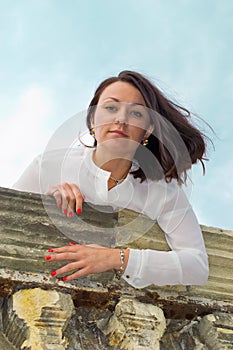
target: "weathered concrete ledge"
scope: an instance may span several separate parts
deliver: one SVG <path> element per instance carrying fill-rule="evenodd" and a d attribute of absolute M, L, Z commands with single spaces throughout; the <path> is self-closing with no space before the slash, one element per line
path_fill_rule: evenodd
<path fill-rule="evenodd" d="M 19 289 L 31 287 L 53 288 L 59 291 L 69 291 L 77 304 L 94 304 L 98 298 L 98 307 L 111 307 L 123 295 L 134 295 L 141 300 L 162 306 L 168 317 L 180 318 L 180 313 L 185 317 L 206 313 L 215 310 L 223 311 L 232 310 L 233 302 L 233 276 L 232 272 L 233 262 L 233 232 L 220 229 L 202 226 L 203 233 L 210 261 L 210 277 L 205 286 L 171 286 L 159 287 L 153 286 L 140 290 L 136 290 L 123 281 L 115 281 L 113 272 L 94 275 L 69 283 L 65 283 L 58 279 L 50 277 L 50 271 L 61 265 L 56 263 L 47 263 L 44 259 L 48 248 L 65 245 L 70 241 L 52 222 L 45 210 L 40 195 L 15 191 L 7 189 L 0 189 L 0 295 L 7 297 Z M 86 204 L 82 216 L 82 221 L 77 217 L 71 220 L 66 218 L 55 205 L 53 199 L 44 198 L 44 203 L 50 210 L 50 216 L 58 222 L 61 228 L 65 227 L 66 232 L 76 232 L 78 239 L 80 243 L 92 243 L 93 232 L 87 232 L 85 221 L 95 226 L 88 226 L 95 231 L 95 242 L 112 246 L 118 238 L 112 236 L 108 236 L 105 229 L 107 227 L 121 226 L 133 221 L 138 214 L 128 210 L 120 211 L 118 215 L 114 213 L 105 213 Z M 162 231 L 155 222 L 152 227 L 146 234 L 138 238 L 137 230 L 140 233 L 140 221 L 136 221 L 135 225 L 130 226 L 132 233 L 131 242 L 127 246 L 144 249 L 149 248 L 153 249 L 169 250 Z M 145 225 L 146 218 L 142 217 L 141 224 Z"/>
<path fill-rule="evenodd" d="M 128 349 L 141 341 L 145 334 L 143 330 L 136 334 L 133 345 L 128 343 L 127 325 L 143 322 L 148 322 L 149 329 L 154 327 L 150 315 L 154 307 L 161 308 L 167 320 L 182 320 L 186 322 L 196 320 L 191 332 L 198 333 L 198 342 L 205 336 L 197 324 L 215 329 L 219 323 L 223 324 L 222 313 L 229 315 L 229 319 L 223 328 L 230 341 L 226 340 L 226 344 L 232 343 L 233 329 L 231 325 L 233 309 L 233 276 L 232 272 L 233 262 L 233 232 L 211 227 L 202 226 L 202 230 L 209 257 L 210 267 L 210 277 L 205 286 L 166 286 L 162 287 L 152 286 L 140 290 L 132 288 L 125 282 L 116 280 L 112 271 L 96 275 L 92 275 L 69 283 L 50 277 L 50 272 L 62 264 L 45 262 L 44 258 L 48 249 L 52 247 L 66 245 L 73 237 L 77 237 L 77 241 L 82 244 L 96 243 L 108 246 L 125 246 L 142 249 L 148 249 L 169 250 L 162 231 L 157 224 L 147 218 L 129 210 L 123 210 L 118 213 L 112 213 L 109 208 L 98 208 L 85 204 L 81 218 L 75 215 L 72 219 L 66 218 L 55 205 L 53 199 L 44 196 L 42 201 L 40 195 L 0 188 L 0 296 L 5 300 L 3 304 L 8 316 L 4 321 L 4 327 L 10 330 L 8 340 L 14 334 L 14 330 L 21 321 L 14 315 L 22 309 L 17 309 L 18 291 L 21 299 L 23 291 L 31 290 L 30 301 L 35 289 L 41 295 L 43 290 L 57 295 L 58 304 L 53 305 L 41 297 L 41 315 L 52 315 L 33 320 L 23 322 L 28 322 L 31 334 L 19 343 L 15 338 L 10 342 L 16 346 L 33 343 L 34 339 L 40 339 L 42 350 L 50 347 L 43 347 L 44 338 L 48 339 L 48 334 L 40 333 L 35 325 L 40 324 L 59 324 L 60 329 L 58 333 L 55 326 L 53 333 L 49 335 L 52 344 L 56 341 L 61 344 L 50 349 L 67 349 L 68 344 L 62 334 L 65 330 L 72 313 L 72 307 L 69 315 L 63 318 L 63 310 L 57 322 L 57 308 L 61 309 L 64 304 L 69 305 L 72 299 L 78 311 L 89 309 L 96 315 L 94 310 L 98 310 L 99 315 L 111 313 L 121 300 L 132 300 L 132 309 L 143 314 L 138 319 L 147 321 L 125 321 L 129 312 L 124 302 L 119 312 L 119 320 L 113 317 L 109 324 L 119 324 L 122 329 L 118 334 L 103 323 L 99 322 L 99 328 L 110 337 L 108 349 L 116 346 L 118 339 L 123 349 Z M 169 340 L 165 334 L 161 349 L 169 349 Z M 197 321 L 197 317 L 209 314 L 220 315 L 201 320 Z M 148 337 L 158 344 L 163 332 L 158 331 L 161 336 Z M 86 311 L 82 315 L 84 322 L 94 322 L 89 320 Z M 150 310 L 144 309 L 137 302 L 146 305 L 151 305 Z M 148 226 L 148 232 L 142 236 L 140 232 Z M 221 335 L 214 344 L 222 344 Z M 124 241 L 124 228 L 129 242 Z M 119 236 L 119 227 L 123 228 Z M 71 345 L 69 349 L 77 349 Z M 44 205 L 49 213 L 49 217 L 45 209 Z M 27 314 L 24 319 L 29 320 Z M 81 322 L 78 327 L 83 327 Z"/>

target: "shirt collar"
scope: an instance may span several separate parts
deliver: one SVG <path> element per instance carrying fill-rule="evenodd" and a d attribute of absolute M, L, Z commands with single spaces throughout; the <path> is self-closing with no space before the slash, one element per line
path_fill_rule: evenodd
<path fill-rule="evenodd" d="M 96 148 L 85 148 L 84 159 L 84 161 L 90 172 L 94 175 L 100 177 L 98 176 L 102 176 L 105 178 L 109 179 L 111 172 L 104 170 L 100 168 L 94 163 L 93 158 L 93 153 L 95 149 Z M 129 172 L 138 170 L 140 166 L 139 165 L 138 161 L 135 159 L 134 160 L 133 158 L 131 167 Z"/>
<path fill-rule="evenodd" d="M 109 179 L 111 172 L 104 170 L 100 168 L 94 163 L 93 158 L 93 153 L 95 149 L 93 148 L 86 148 L 85 151 L 84 158 L 84 162 L 90 172 L 96 177 L 104 177 L 105 179 Z"/>
<path fill-rule="evenodd" d="M 110 175 L 111 177 L 111 172 L 104 170 L 100 168 L 94 163 L 93 158 L 93 153 L 95 149 L 96 148 L 86 148 L 84 154 L 84 163 L 89 172 L 91 173 L 94 178 L 94 186 L 96 195 L 103 200 L 106 201 L 112 193 L 116 191 L 118 192 L 118 189 L 125 189 L 127 185 L 128 187 L 128 182 L 131 177 L 129 173 L 125 180 L 120 184 L 114 187 L 109 191 L 108 188 L 108 182 Z M 133 159 L 132 164 L 130 171 L 134 171 L 138 169 L 139 165 L 137 161 Z"/>

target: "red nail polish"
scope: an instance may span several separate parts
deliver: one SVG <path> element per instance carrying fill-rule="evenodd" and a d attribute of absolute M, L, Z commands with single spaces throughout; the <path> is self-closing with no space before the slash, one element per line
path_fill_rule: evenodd
<path fill-rule="evenodd" d="M 67 209 L 64 209 L 63 212 L 66 216 L 67 213 Z"/>
<path fill-rule="evenodd" d="M 68 217 L 71 218 L 72 218 L 73 214 L 72 212 L 69 212 Z"/>
<path fill-rule="evenodd" d="M 49 252 L 54 252 L 54 249 L 48 249 L 50 250 L 46 250 Z"/>
<path fill-rule="evenodd" d="M 45 259 L 47 261 L 51 259 L 51 256 L 46 256 Z"/>
<path fill-rule="evenodd" d="M 56 276 L 57 272 L 56 274 L 56 271 L 52 271 L 51 274 L 52 277 Z"/>
<path fill-rule="evenodd" d="M 62 208 L 62 204 L 61 203 L 57 206 L 60 208 Z"/>
<path fill-rule="evenodd" d="M 77 214 L 81 214 L 82 211 L 81 208 L 78 208 L 76 211 Z"/>
<path fill-rule="evenodd" d="M 63 277 L 62 279 L 63 281 L 67 281 L 67 277 Z"/>
<path fill-rule="evenodd" d="M 76 243 L 74 242 L 69 242 L 70 245 L 76 245 Z"/>

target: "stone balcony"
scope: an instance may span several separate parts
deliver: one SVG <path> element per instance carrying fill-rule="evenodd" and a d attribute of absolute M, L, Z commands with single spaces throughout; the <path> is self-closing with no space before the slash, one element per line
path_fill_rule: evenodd
<path fill-rule="evenodd" d="M 61 265 L 57 263 L 47 263 L 44 258 L 49 248 L 68 244 L 71 239 L 83 244 L 95 243 L 110 246 L 124 246 L 141 249 L 169 250 L 162 231 L 157 224 L 147 218 L 129 210 L 123 210 L 118 213 L 113 213 L 107 208 L 100 208 L 85 204 L 81 219 L 76 215 L 70 220 L 61 214 L 50 197 L 0 188 L 0 276 L 1 322 L 0 349 L 54 350 L 99 349 L 160 349 L 164 350 L 177 349 L 220 349 L 233 349 L 233 232 L 211 227 L 201 226 L 210 262 L 210 274 L 208 282 L 203 286 L 166 286 L 162 287 L 152 286 L 142 289 L 134 289 L 122 280 L 117 280 L 112 271 L 90 276 L 68 283 L 50 276 L 51 271 Z M 146 224 L 148 231 L 145 235 L 140 235 Z"/>

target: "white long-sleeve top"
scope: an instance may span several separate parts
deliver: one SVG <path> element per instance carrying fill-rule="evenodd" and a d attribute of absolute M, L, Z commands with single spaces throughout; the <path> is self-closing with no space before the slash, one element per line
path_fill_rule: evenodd
<path fill-rule="evenodd" d="M 116 210 L 120 208 L 127 208 L 147 216 L 152 220 L 156 220 L 164 232 L 166 239 L 171 251 L 162 251 L 149 249 L 141 250 L 130 248 L 129 260 L 124 274 L 122 278 L 136 288 L 142 288 L 151 284 L 160 285 L 173 285 L 177 284 L 190 285 L 201 285 L 205 283 L 208 277 L 208 258 L 206 252 L 201 230 L 196 217 L 181 186 L 178 185 L 176 179 L 167 184 L 164 180 L 157 181 L 147 180 L 141 183 L 139 179 L 134 179 L 131 174 L 120 184 L 108 191 L 108 180 L 111 173 L 97 167 L 92 159 L 93 149 L 82 146 L 65 150 L 51 151 L 35 158 L 13 187 L 14 189 L 38 193 L 45 193 L 51 186 L 58 185 L 64 182 L 77 184 L 86 201 L 99 205 L 110 205 Z M 131 171 L 138 165 L 133 162 Z"/>

